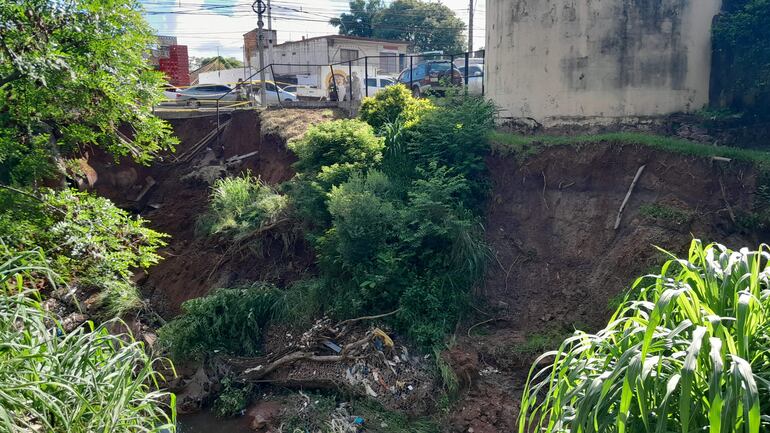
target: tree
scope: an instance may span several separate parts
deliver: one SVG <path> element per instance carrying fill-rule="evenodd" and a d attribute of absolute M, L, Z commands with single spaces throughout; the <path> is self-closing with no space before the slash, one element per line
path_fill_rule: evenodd
<path fill-rule="evenodd" d="M 139 3 L 134 0 L 0 0 L 0 127 L 0 182 L 20 185 L 29 184 L 54 175 L 61 171 L 57 164 L 64 158 L 77 155 L 88 146 L 99 146 L 118 156 L 130 156 L 141 162 L 148 162 L 157 151 L 170 148 L 174 143 L 169 125 L 151 114 L 151 107 L 162 99 L 161 87 L 164 81 L 161 73 L 150 70 L 144 56 L 154 37 L 151 29 L 141 16 Z"/>
<path fill-rule="evenodd" d="M 457 53 L 465 50 L 466 44 L 463 34 L 466 27 L 450 8 L 440 3 L 430 3 L 417 0 L 396 0 L 379 16 L 374 25 L 374 35 L 379 38 L 410 41 L 415 52 L 441 50 L 447 53 Z"/>
<path fill-rule="evenodd" d="M 330 24 L 340 27 L 339 34 L 405 41 L 410 42 L 414 52 L 441 50 L 447 53 L 455 53 L 465 51 L 466 43 L 463 33 L 466 27 L 463 21 L 457 17 L 451 9 L 440 3 L 431 3 L 419 0 L 396 0 L 384 9 L 380 0 L 355 0 L 350 2 L 350 13 L 344 13 L 338 18 L 331 19 Z"/>
<path fill-rule="evenodd" d="M 373 24 L 375 19 L 385 8 L 382 0 L 354 0 L 349 2 L 350 13 L 342 13 L 339 18 L 334 18 L 330 20 L 330 24 L 339 28 L 339 34 L 344 35 L 363 37 L 373 37 Z"/>
<path fill-rule="evenodd" d="M 236 68 L 243 67 L 243 62 L 233 57 L 212 56 L 200 59 L 200 67 L 206 66 L 212 64 L 213 64 L 211 70 L 216 70 L 231 69 Z"/>

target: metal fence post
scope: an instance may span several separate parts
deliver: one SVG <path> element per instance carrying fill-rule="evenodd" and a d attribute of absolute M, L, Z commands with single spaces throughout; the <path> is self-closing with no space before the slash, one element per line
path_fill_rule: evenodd
<path fill-rule="evenodd" d="M 468 78 L 469 70 L 469 54 L 467 51 L 464 56 L 465 70 L 464 76 L 464 80 L 466 88 L 467 88 L 469 81 L 469 76 Z"/>
<path fill-rule="evenodd" d="M 353 96 L 353 89 L 352 68 L 352 60 L 349 60 L 348 64 L 349 68 L 348 81 L 348 85 L 349 101 L 352 108 Z"/>
<path fill-rule="evenodd" d="M 220 115 L 219 102 L 220 98 L 217 98 L 216 103 L 216 108 L 217 128 L 217 146 L 220 147 Z"/>
<path fill-rule="evenodd" d="M 270 64 L 271 75 L 274 87 L 278 102 L 278 106 L 282 108 L 282 104 L 280 98 L 280 92 L 278 88 L 278 85 L 275 79 L 274 69 L 272 64 Z"/>
<path fill-rule="evenodd" d="M 338 102 L 340 101 L 338 88 L 337 86 L 335 74 L 333 69 L 333 65 L 330 64 L 331 77 L 333 85 L 336 101 Z"/>
<path fill-rule="evenodd" d="M 485 82 L 486 76 L 485 55 L 485 50 L 482 50 L 482 71 L 481 84 L 482 88 L 481 91 L 481 95 L 484 96 L 485 94 Z"/>
<path fill-rule="evenodd" d="M 409 75 L 410 91 L 414 91 L 412 90 L 413 84 L 413 57 L 414 56 L 410 55 L 409 68 Z"/>
<path fill-rule="evenodd" d="M 365 76 L 364 85 L 365 93 L 365 97 L 369 97 L 368 90 L 368 56 L 364 56 L 365 68 Z"/>

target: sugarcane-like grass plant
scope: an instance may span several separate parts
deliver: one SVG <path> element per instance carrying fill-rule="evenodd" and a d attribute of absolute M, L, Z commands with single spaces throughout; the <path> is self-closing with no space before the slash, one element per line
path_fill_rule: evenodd
<path fill-rule="evenodd" d="M 632 293 L 614 314 L 605 328 L 595 334 L 577 332 L 563 342 L 558 350 L 544 354 L 533 365 L 522 399 L 518 432 L 616 432 L 620 433 L 663 432 L 756 433 L 770 431 L 770 289 L 768 285 L 770 248 L 764 244 L 756 252 L 745 249 L 733 251 L 719 244 L 704 245 L 696 239 L 691 245 L 688 260 L 672 258 L 662 266 L 660 275 L 641 277 L 634 284 Z"/>
<path fill-rule="evenodd" d="M 108 433 L 174 431 L 174 395 L 159 391 L 160 376 L 153 368 L 156 361 L 146 354 L 142 344 L 125 335 L 113 336 L 102 326 L 96 328 L 90 323 L 66 334 L 56 319 L 41 306 L 38 293 L 31 288 L 35 281 L 45 280 L 51 271 L 45 265 L 39 253 L 31 252 L 13 256 L 0 254 L 0 433 L 35 432 Z"/>

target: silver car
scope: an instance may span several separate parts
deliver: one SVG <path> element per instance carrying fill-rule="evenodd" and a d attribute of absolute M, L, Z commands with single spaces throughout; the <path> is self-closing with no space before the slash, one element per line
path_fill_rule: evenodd
<path fill-rule="evenodd" d="M 215 105 L 218 99 L 220 103 L 229 103 L 238 101 L 238 92 L 225 85 L 211 84 L 202 84 L 183 89 L 176 91 L 176 101 L 178 105 L 185 105 L 189 107 L 199 107 L 204 104 L 209 105 Z"/>

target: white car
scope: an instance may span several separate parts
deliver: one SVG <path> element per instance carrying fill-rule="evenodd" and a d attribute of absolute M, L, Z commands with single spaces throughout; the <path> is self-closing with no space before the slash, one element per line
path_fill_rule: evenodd
<path fill-rule="evenodd" d="M 290 102 L 298 100 L 296 93 L 291 93 L 269 81 L 265 81 L 265 86 L 266 98 L 268 104 L 276 104 L 280 101 L 284 102 Z M 260 95 L 260 83 L 257 81 L 252 85 L 251 90 L 253 93 L 256 100 L 259 101 Z"/>
<path fill-rule="evenodd" d="M 469 64 L 467 75 L 468 75 L 468 94 L 481 95 L 483 88 L 484 70 L 483 65 L 479 64 Z M 459 70 L 462 76 L 463 84 L 465 81 L 466 70 L 464 66 L 460 66 Z"/>
<path fill-rule="evenodd" d="M 397 81 L 393 78 L 388 76 L 376 76 L 367 78 L 366 79 L 366 85 L 368 92 L 368 96 L 374 96 L 378 92 L 383 89 L 390 86 L 394 85 Z M 365 97 L 366 93 L 362 92 Z"/>

